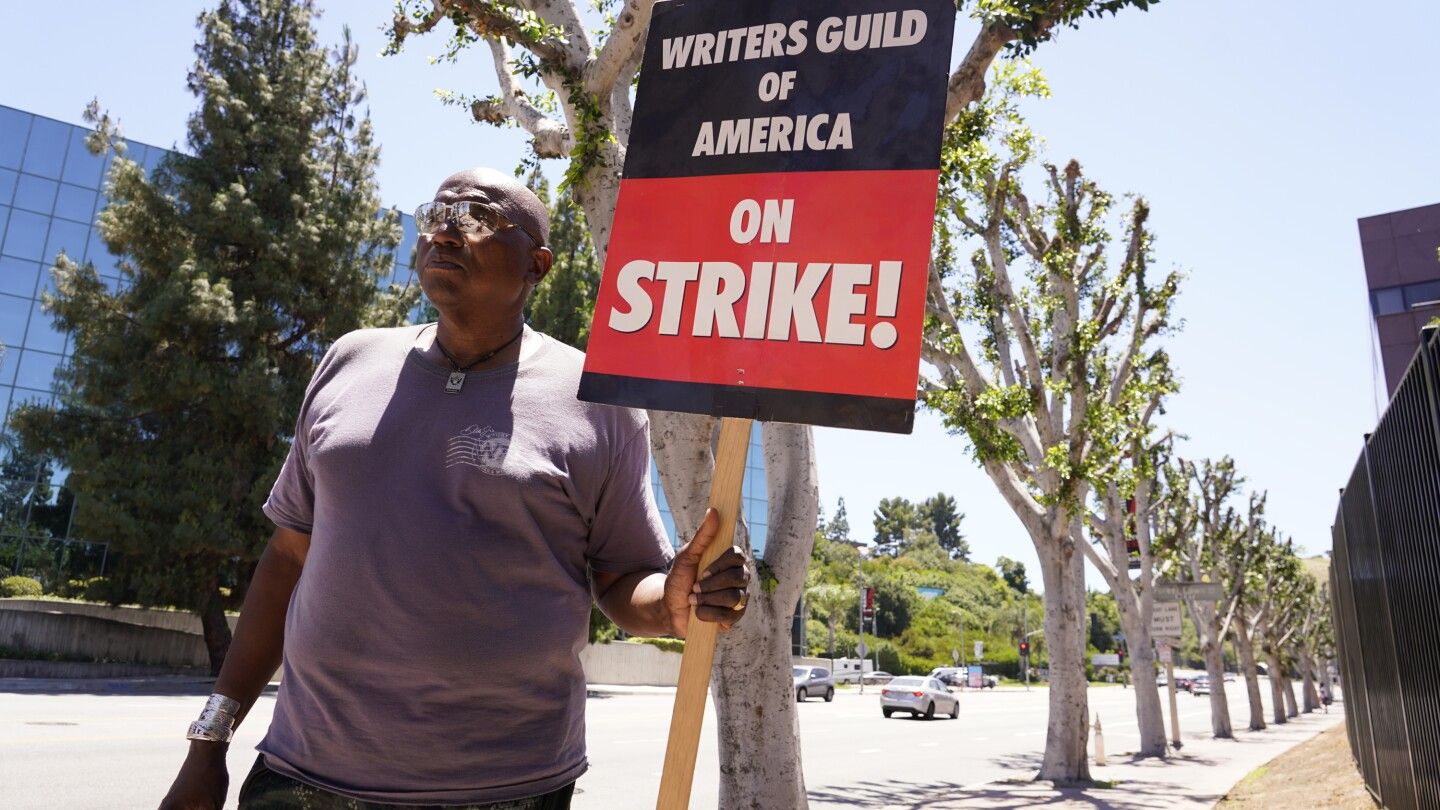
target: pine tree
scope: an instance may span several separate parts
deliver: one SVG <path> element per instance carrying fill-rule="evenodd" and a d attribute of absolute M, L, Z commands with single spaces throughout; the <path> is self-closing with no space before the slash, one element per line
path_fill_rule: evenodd
<path fill-rule="evenodd" d="M 240 592 L 271 528 L 259 509 L 283 460 L 301 399 L 316 362 L 332 341 L 359 326 L 398 325 L 414 303 L 413 293 L 376 290 L 400 239 L 396 214 L 382 214 L 373 175 L 379 154 L 361 106 L 365 93 L 352 72 L 357 53 L 347 34 L 334 53 L 317 44 L 310 0 L 225 0 L 199 17 L 200 36 L 188 84 L 199 105 L 187 123 L 188 156 L 170 155 L 151 176 L 124 155 L 117 127 L 93 102 L 87 116 L 96 126 L 91 149 L 116 151 L 107 187 L 110 203 L 97 222 L 109 250 L 121 258 L 122 288 L 110 293 L 92 270 L 62 255 L 56 261 L 57 294 L 45 302 L 59 328 L 70 331 L 75 349 L 70 364 L 58 373 L 59 405 L 30 407 L 15 418 L 16 431 L 27 446 L 52 454 L 73 471 L 68 483 L 80 498 L 75 527 L 90 539 L 108 540 L 119 559 L 110 574 L 129 599 L 195 610 L 201 617 L 212 668 L 218 671 L 229 644 L 223 587 Z"/>
<path fill-rule="evenodd" d="M 533 293 L 527 308 L 527 318 L 532 327 L 582 351 L 586 347 L 601 271 L 583 211 L 576 203 L 569 188 L 563 189 L 555 200 L 551 203 L 548 183 L 536 168 L 527 179 L 527 183 L 550 208 L 550 248 L 554 256 L 553 267 Z"/>

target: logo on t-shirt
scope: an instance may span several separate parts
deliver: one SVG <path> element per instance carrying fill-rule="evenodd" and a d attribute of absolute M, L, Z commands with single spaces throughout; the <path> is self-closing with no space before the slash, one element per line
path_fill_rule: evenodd
<path fill-rule="evenodd" d="M 510 442 L 511 434 L 497 431 L 488 426 L 471 425 L 448 441 L 446 455 L 446 468 L 462 465 L 472 466 L 488 474 L 497 475 L 502 474 L 502 467 Z"/>

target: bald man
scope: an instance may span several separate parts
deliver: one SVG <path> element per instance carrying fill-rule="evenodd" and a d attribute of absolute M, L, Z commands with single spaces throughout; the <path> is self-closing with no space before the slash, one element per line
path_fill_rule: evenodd
<path fill-rule="evenodd" d="M 505 173 L 478 168 L 451 175 L 415 216 L 419 237 L 416 263 L 422 288 L 439 313 L 437 324 L 354 332 L 337 341 L 318 366 L 300 408 L 291 450 L 263 510 L 277 526 L 258 564 L 214 693 L 189 732 L 190 750 L 162 809 L 222 807 L 228 784 L 225 756 L 230 736 L 283 660 L 283 674 L 272 721 L 240 794 L 241 808 L 362 808 L 432 806 L 533 810 L 569 807 L 575 780 L 585 771 L 583 650 L 592 600 L 631 634 L 685 636 L 692 605 L 700 619 L 731 627 L 744 613 L 750 574 L 738 549 L 730 549 L 701 574 L 698 563 L 719 523 L 712 513 L 691 541 L 672 554 L 649 487 L 648 427 L 644 413 L 576 400 L 583 354 L 525 326 L 524 303 L 552 266 L 546 208 L 530 190 Z"/>

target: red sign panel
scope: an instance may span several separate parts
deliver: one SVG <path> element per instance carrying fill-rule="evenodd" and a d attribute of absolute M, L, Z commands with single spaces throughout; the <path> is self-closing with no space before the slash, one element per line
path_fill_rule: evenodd
<path fill-rule="evenodd" d="M 673 1 L 657 5 L 647 46 L 627 159 L 580 391 L 581 399 L 632 406 L 908 433 L 913 420 L 954 6 L 945 0 L 805 2 L 780 6 L 755 0 L 727 3 Z"/>

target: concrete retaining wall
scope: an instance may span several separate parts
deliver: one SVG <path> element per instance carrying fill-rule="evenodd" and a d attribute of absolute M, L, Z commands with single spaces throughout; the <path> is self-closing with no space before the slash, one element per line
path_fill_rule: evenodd
<path fill-rule="evenodd" d="M 136 625 L 120 621 L 57 611 L 0 610 L 0 644 L 22 650 L 113 662 L 189 667 L 208 666 L 208 656 L 202 637 L 197 634 Z"/>
<path fill-rule="evenodd" d="M 665 651 L 652 645 L 638 643 L 616 642 L 607 644 L 590 644 L 581 653 L 581 661 L 588 683 L 626 685 L 673 686 L 677 684 L 682 654 Z"/>
<path fill-rule="evenodd" d="M 75 614 L 107 619 L 136 625 L 196 634 L 203 633 L 199 617 L 194 612 L 133 607 L 114 607 L 103 604 L 20 598 L 0 598 L 0 611 L 12 610 L 38 612 Z M 227 617 L 232 630 L 238 617 L 232 615 Z"/>
<path fill-rule="evenodd" d="M 168 667 L 138 664 L 20 660 L 0 659 L 0 678 L 86 680 L 106 678 L 158 677 L 182 675 L 200 678 L 208 678 L 208 668 Z"/>

